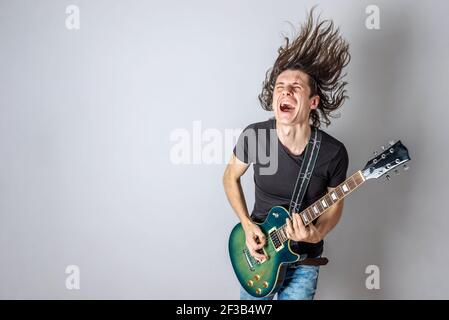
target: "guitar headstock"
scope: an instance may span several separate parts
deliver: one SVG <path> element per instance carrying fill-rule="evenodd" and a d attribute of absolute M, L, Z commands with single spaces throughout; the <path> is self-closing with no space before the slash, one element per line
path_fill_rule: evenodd
<path fill-rule="evenodd" d="M 411 160 L 407 149 L 400 140 L 395 143 L 390 141 L 390 145 L 388 148 L 383 147 L 383 152 L 377 155 L 368 162 L 362 170 L 362 173 L 366 180 L 374 178 L 378 178 L 388 173 L 393 170 L 398 174 L 397 168 L 403 165 L 405 171 L 409 168 L 404 164 Z M 389 179 L 390 175 L 387 175 L 387 179 Z"/>

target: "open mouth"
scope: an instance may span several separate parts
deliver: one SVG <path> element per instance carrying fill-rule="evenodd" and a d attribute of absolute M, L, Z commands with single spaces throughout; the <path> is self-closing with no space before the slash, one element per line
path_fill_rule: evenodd
<path fill-rule="evenodd" d="M 294 109 L 293 105 L 289 102 L 287 101 L 283 101 L 282 103 L 281 101 L 280 108 L 281 112 L 290 112 L 294 110 Z"/>

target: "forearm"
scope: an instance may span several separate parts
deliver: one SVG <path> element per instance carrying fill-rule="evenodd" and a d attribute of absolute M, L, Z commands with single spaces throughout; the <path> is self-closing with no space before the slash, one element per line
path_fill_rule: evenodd
<path fill-rule="evenodd" d="M 342 214 L 343 208 L 343 199 L 331 207 L 323 214 L 317 219 L 317 223 L 315 225 L 320 234 L 323 240 L 329 232 L 336 226 L 340 219 Z"/>
<path fill-rule="evenodd" d="M 233 179 L 229 177 L 224 177 L 223 182 L 224 188 L 229 202 L 234 211 L 237 215 L 239 219 L 244 227 L 251 223 L 244 195 L 243 190 L 240 183 L 240 179 Z"/>

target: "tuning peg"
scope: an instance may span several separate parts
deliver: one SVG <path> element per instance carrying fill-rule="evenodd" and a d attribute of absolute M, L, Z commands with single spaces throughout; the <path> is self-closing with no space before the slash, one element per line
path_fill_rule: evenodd
<path fill-rule="evenodd" d="M 409 166 L 405 165 L 403 167 L 404 172 L 405 171 L 409 170 Z"/>
<path fill-rule="evenodd" d="M 391 146 L 394 145 L 395 142 L 392 140 L 390 140 L 389 143 Z"/>
<path fill-rule="evenodd" d="M 385 178 L 388 182 L 391 178 L 390 175 L 387 174 L 385 177 Z"/>
<path fill-rule="evenodd" d="M 373 150 L 373 155 L 376 156 L 378 155 L 378 151 L 376 149 L 374 152 Z"/>
<path fill-rule="evenodd" d="M 398 170 L 396 169 L 395 171 L 394 169 L 394 173 L 397 175 L 399 175 L 400 174 Z"/>
<path fill-rule="evenodd" d="M 385 150 L 385 146 L 382 145 L 381 148 L 383 152 Z"/>

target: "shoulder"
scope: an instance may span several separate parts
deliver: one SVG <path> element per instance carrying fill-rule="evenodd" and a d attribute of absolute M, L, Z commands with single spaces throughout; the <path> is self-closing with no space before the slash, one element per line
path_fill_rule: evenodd
<path fill-rule="evenodd" d="M 347 151 L 345 146 L 344 143 L 339 140 L 335 137 L 324 131 L 320 129 L 318 129 L 321 133 L 322 137 L 321 146 L 332 158 L 334 158 L 338 156 L 342 157 L 347 157 Z"/>
<path fill-rule="evenodd" d="M 273 129 L 274 127 L 274 120 L 272 119 L 267 119 L 269 120 L 258 122 L 252 123 L 246 126 L 247 127 L 243 130 L 245 131 L 249 130 L 268 129 Z"/>

